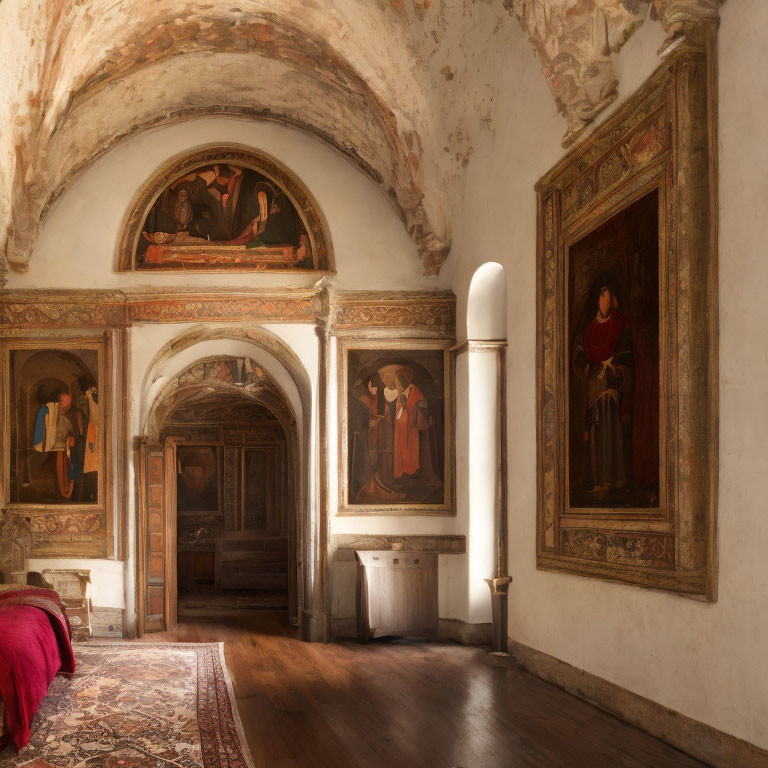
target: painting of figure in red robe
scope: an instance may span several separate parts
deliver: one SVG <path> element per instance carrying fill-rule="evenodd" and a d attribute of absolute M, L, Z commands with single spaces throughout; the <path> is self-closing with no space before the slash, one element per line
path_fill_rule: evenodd
<path fill-rule="evenodd" d="M 95 349 L 17 349 L 10 352 L 11 446 L 10 502 L 17 503 L 60 504 L 89 504 L 98 502 L 98 478 L 101 464 L 102 438 L 99 398 L 99 352 Z"/>
<path fill-rule="evenodd" d="M 354 505 L 445 504 L 445 425 L 444 354 L 443 350 L 374 350 L 351 349 L 348 354 L 348 504 Z"/>
<path fill-rule="evenodd" d="M 659 506 L 659 260 L 658 193 L 654 191 L 621 211 L 569 249 L 569 446 L 569 496 L 571 508 L 651 508 Z"/>
<path fill-rule="evenodd" d="M 136 252 L 136 267 L 142 269 L 225 269 L 229 268 L 316 269 L 311 241 L 301 216 L 285 190 L 275 181 L 252 169 L 222 162 L 202 165 L 178 177 L 163 189 L 152 206 L 143 224 Z"/>

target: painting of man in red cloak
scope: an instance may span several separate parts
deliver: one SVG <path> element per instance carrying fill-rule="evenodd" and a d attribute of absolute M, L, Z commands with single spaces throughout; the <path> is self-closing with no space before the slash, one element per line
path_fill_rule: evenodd
<path fill-rule="evenodd" d="M 401 482 L 420 473 L 428 480 L 434 480 L 429 431 L 432 425 L 432 419 L 429 412 L 429 406 L 423 394 L 411 380 L 411 372 L 407 369 L 401 369 L 395 373 L 395 381 L 398 394 L 395 401 L 394 418 L 394 479 Z"/>
<path fill-rule="evenodd" d="M 419 363 L 407 353 L 385 354 L 371 350 L 352 350 L 349 359 L 350 374 L 348 415 L 349 485 L 349 501 L 353 504 L 442 503 L 444 496 L 443 442 L 444 432 L 443 351 L 430 350 L 419 353 Z"/>
<path fill-rule="evenodd" d="M 570 430 L 569 453 L 571 507 L 626 508 L 658 506 L 659 491 L 659 353 L 658 196 L 654 192 L 625 209 L 570 249 L 571 329 L 569 408 Z"/>
<path fill-rule="evenodd" d="M 631 382 L 633 365 L 631 331 L 629 322 L 619 309 L 617 300 L 611 287 L 605 284 L 600 289 L 596 314 L 574 346 L 573 364 L 577 375 L 586 381 L 588 403 L 584 423 L 584 440 L 588 449 L 590 477 L 596 492 L 621 491 L 627 483 L 626 448 L 626 431 L 624 427 L 631 419 L 629 389 Z"/>

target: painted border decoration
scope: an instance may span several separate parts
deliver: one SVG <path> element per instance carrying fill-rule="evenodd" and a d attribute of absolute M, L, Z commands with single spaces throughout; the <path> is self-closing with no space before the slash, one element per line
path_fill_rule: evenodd
<path fill-rule="evenodd" d="M 332 325 L 335 333 L 356 333 L 362 330 L 388 329 L 413 330 L 423 335 L 450 338 L 455 336 L 456 296 L 451 292 L 425 292 L 339 291 L 334 293 L 331 314 Z"/>

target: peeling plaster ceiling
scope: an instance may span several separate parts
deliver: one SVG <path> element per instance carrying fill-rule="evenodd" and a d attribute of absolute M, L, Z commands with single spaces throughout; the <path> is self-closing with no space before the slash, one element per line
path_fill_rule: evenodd
<path fill-rule="evenodd" d="M 476 52 L 469 43 L 471 31 L 492 25 L 494 33 L 517 18 L 532 44 L 557 103 L 568 124 L 565 143 L 571 142 L 594 116 L 615 98 L 617 82 L 612 58 L 646 16 L 651 0 L 241 0 L 183 3 L 178 0 L 3 0 L 0 4 L 0 250 L 13 269 L 26 269 L 44 213 L 69 184 L 103 152 L 147 127 L 207 114 L 229 114 L 275 120 L 312 132 L 354 160 L 393 201 L 418 248 L 425 274 L 437 274 L 450 246 L 450 186 L 455 174 L 469 162 L 473 148 L 460 118 L 451 117 L 445 83 L 469 71 Z M 718 0 L 652 0 L 660 13 L 689 13 L 691 6 L 717 6 Z M 491 84 L 481 84 L 463 93 L 463 112 L 487 108 Z M 0 286 L 5 270 L 0 260 Z"/>

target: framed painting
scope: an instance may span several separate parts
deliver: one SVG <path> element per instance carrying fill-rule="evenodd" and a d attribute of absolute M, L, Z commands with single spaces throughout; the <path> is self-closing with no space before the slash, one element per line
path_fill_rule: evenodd
<path fill-rule="evenodd" d="M 375 340 L 365 341 L 340 339 L 340 352 L 340 514 L 454 514 L 452 500 L 452 435 L 449 342 L 414 340 L 391 341 Z"/>
<path fill-rule="evenodd" d="M 285 168 L 268 156 L 235 146 L 209 146 L 176 159 L 160 170 L 141 192 L 130 210 L 120 243 L 119 268 L 123 270 L 226 270 L 324 272 L 332 271 L 332 260 L 325 226 L 319 209 L 304 186 Z"/>
<path fill-rule="evenodd" d="M 180 515 L 197 514 L 205 513 L 219 515 L 222 509 L 220 475 L 221 447 L 212 445 L 190 445 L 178 444 L 177 449 L 177 510 Z"/>
<path fill-rule="evenodd" d="M 667 590 L 707 599 L 715 599 L 715 543 L 717 424 L 716 178 L 713 171 L 714 87 L 706 51 L 683 46 L 618 112 L 538 183 L 537 385 L 538 518 L 537 566 Z"/>
<path fill-rule="evenodd" d="M 4 346 L 7 396 L 6 421 L 10 428 L 5 435 L 7 463 L 4 468 L 7 480 L 5 501 L 8 506 L 50 509 L 104 509 L 104 479 L 108 444 L 105 440 L 106 387 L 105 350 L 103 340 L 61 340 L 51 341 L 7 342 Z"/>

